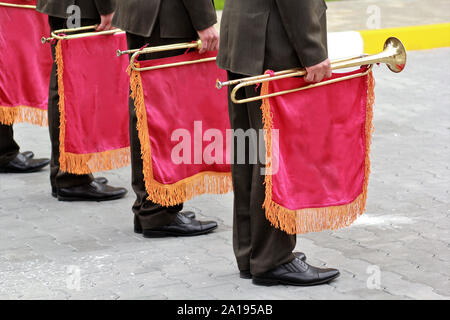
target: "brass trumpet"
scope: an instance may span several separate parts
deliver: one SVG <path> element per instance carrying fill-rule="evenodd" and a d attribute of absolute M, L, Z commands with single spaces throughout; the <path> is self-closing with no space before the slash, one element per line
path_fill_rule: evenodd
<path fill-rule="evenodd" d="M 245 87 L 286 78 L 302 76 L 306 75 L 306 69 L 293 69 L 276 72 L 272 75 L 267 74 L 258 76 L 240 79 L 224 82 L 217 81 L 216 86 L 218 90 L 226 86 L 236 85 L 231 92 L 231 98 L 234 103 L 239 104 L 251 102 L 295 92 L 326 85 L 354 78 L 366 75 L 370 70 L 370 68 L 364 72 L 340 78 L 328 80 L 318 83 L 299 88 L 278 92 L 246 99 L 236 99 L 236 95 L 239 90 Z M 361 56 L 355 58 L 351 58 L 336 60 L 331 63 L 331 69 L 335 70 L 380 63 L 386 64 L 391 71 L 398 73 L 404 70 L 407 58 L 406 50 L 402 42 L 398 39 L 394 37 L 389 37 L 384 44 L 384 49 L 380 54 Z"/>
<path fill-rule="evenodd" d="M 44 44 L 53 40 L 67 40 L 94 36 L 103 35 L 109 35 L 121 32 L 124 32 L 120 29 L 115 29 L 97 32 L 95 31 L 96 25 L 92 25 L 90 26 L 86 26 L 77 28 L 56 30 L 52 32 L 50 37 L 48 38 L 43 37 L 40 41 Z M 85 32 L 81 33 L 83 31 L 87 31 L 89 30 L 93 30 L 89 32 Z"/>
<path fill-rule="evenodd" d="M 0 6 L 10 7 L 15 8 L 32 9 L 36 10 L 36 6 L 34 5 L 16 4 L 1 2 L 0 1 Z"/>
<path fill-rule="evenodd" d="M 137 58 L 142 54 L 149 54 L 157 52 L 186 49 L 201 49 L 202 45 L 201 39 L 194 42 L 182 43 L 161 46 L 155 47 L 149 47 L 141 49 L 125 50 L 126 51 L 117 50 L 117 57 L 126 54 L 132 54 L 130 61 L 130 66 L 133 70 L 138 72 L 155 70 L 160 69 L 173 67 L 177 67 L 181 66 L 207 62 L 215 61 L 216 57 L 205 58 L 197 60 L 181 62 L 167 64 L 149 67 L 143 68 L 137 67 L 135 63 Z"/>

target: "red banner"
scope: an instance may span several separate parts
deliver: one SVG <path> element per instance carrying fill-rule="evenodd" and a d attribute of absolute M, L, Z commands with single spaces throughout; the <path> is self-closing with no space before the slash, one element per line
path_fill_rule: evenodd
<path fill-rule="evenodd" d="M 19 122 L 27 122 L 39 125 L 47 125 L 47 111 L 49 83 L 52 63 L 50 47 L 42 45 L 40 41 L 41 37 L 49 35 L 49 28 L 46 16 L 31 9 L 0 6 L 0 114 L 0 122 L 4 124 L 11 124 Z M 29 1 L 6 1 L 10 3 L 25 3 L 29 5 Z"/>
<path fill-rule="evenodd" d="M 214 61 L 142 72 L 132 71 L 131 76 L 132 97 L 134 98 L 138 120 L 138 128 L 143 157 L 145 183 L 150 200 L 165 206 L 176 205 L 204 193 L 221 194 L 232 190 L 230 168 L 227 159 L 226 137 L 229 126 L 226 91 L 219 91 L 213 86 L 216 80 L 226 77 L 225 71 L 218 69 Z M 200 54 L 195 52 L 184 55 L 162 59 L 137 62 L 136 67 L 148 67 L 215 57 L 217 53 Z"/>
<path fill-rule="evenodd" d="M 60 98 L 61 128 L 60 135 L 60 165 L 62 170 L 72 173 L 81 174 L 114 169 L 128 165 L 130 161 L 129 152 L 129 129 L 128 119 L 129 79 L 127 73 L 128 59 L 126 55 L 119 57 L 115 56 L 118 48 L 126 48 L 126 38 L 124 33 L 114 34 L 59 41 L 56 47 L 56 57 L 58 69 L 58 87 Z"/>
<path fill-rule="evenodd" d="M 352 79 L 264 100 L 262 107 L 264 127 L 267 131 L 266 145 L 269 171 L 265 178 L 266 194 L 264 205 L 267 219 L 274 225 L 290 234 L 322 231 L 326 229 L 335 229 L 349 225 L 364 212 L 367 195 L 367 187 L 370 169 L 369 151 L 372 128 L 372 113 L 374 82 L 371 74 Z M 290 78 L 263 84 L 262 94 L 270 93 L 305 86 L 303 78 Z M 333 75 L 333 79 L 367 71 L 363 69 L 350 73 Z M 279 138 L 273 134 L 274 129 L 278 130 Z"/>

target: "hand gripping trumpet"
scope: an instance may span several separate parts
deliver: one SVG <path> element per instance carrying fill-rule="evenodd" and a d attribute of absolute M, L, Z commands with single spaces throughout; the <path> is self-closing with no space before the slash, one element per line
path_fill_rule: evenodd
<path fill-rule="evenodd" d="M 230 86 L 235 85 L 231 93 L 231 98 L 234 103 L 239 104 L 255 101 L 299 91 L 330 84 L 354 78 L 366 75 L 370 71 L 370 67 L 367 71 L 349 76 L 328 80 L 318 83 L 302 87 L 269 94 L 246 99 L 237 99 L 236 95 L 239 90 L 245 87 L 286 78 L 303 76 L 307 73 L 305 69 L 292 69 L 276 72 L 271 75 L 268 74 L 240 79 L 224 82 L 217 81 L 216 86 L 218 90 L 226 86 Z M 386 64 L 391 71 L 398 73 L 404 70 L 407 58 L 406 49 L 400 40 L 394 37 L 389 37 L 384 44 L 384 50 L 380 53 L 372 55 L 368 55 L 351 58 L 336 60 L 331 63 L 331 69 L 335 70 L 361 66 L 382 63 Z"/>

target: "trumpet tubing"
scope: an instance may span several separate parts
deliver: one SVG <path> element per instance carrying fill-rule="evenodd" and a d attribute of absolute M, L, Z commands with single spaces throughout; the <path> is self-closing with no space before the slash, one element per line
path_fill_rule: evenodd
<path fill-rule="evenodd" d="M 53 40 L 66 40 L 82 38 L 101 35 L 109 35 L 117 33 L 124 32 L 120 29 L 115 29 L 95 32 L 97 25 L 92 25 L 90 26 L 86 26 L 77 28 L 56 30 L 52 32 L 50 37 L 48 38 L 43 37 L 40 41 L 44 44 Z M 90 32 L 82 32 L 83 31 L 94 30 Z"/>
<path fill-rule="evenodd" d="M 36 6 L 34 5 L 16 4 L 10 3 L 0 2 L 0 6 L 16 8 L 29 9 L 36 9 Z"/>
<path fill-rule="evenodd" d="M 398 73 L 404 70 L 407 60 L 407 56 L 405 48 L 401 41 L 394 37 L 390 37 L 385 42 L 383 51 L 379 54 L 362 56 L 351 58 L 336 60 L 331 63 L 331 69 L 334 70 L 371 65 L 378 63 L 385 63 L 392 72 Z M 245 87 L 272 81 L 288 78 L 302 76 L 306 75 L 306 69 L 293 69 L 276 72 L 271 75 L 268 74 L 240 79 L 224 82 L 217 81 L 216 86 L 218 90 L 226 86 L 236 85 L 231 92 L 231 98 L 234 103 L 240 104 L 264 99 L 270 97 L 272 97 L 325 85 L 349 79 L 349 77 L 345 77 L 337 79 L 327 80 L 317 84 L 313 84 L 308 86 L 270 94 L 262 96 L 245 99 L 236 99 L 237 92 L 241 89 Z M 353 76 L 353 78 L 367 74 L 367 71 Z"/>
<path fill-rule="evenodd" d="M 150 47 L 139 49 L 130 50 L 122 51 L 118 50 L 116 55 L 120 56 L 124 54 L 132 54 L 130 61 L 130 67 L 135 71 L 139 72 L 146 71 L 150 71 L 158 69 L 168 68 L 207 62 L 215 61 L 217 57 L 206 58 L 197 60 L 167 64 L 162 65 L 143 68 L 137 67 L 135 62 L 139 55 L 144 54 L 149 54 L 157 52 L 186 49 L 201 49 L 202 45 L 201 39 L 194 42 L 182 43 L 162 46 L 156 47 Z"/>

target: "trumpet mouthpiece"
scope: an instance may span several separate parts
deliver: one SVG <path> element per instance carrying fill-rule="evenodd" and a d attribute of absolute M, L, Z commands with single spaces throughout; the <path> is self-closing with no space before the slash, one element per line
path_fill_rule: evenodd
<path fill-rule="evenodd" d="M 217 79 L 216 84 L 216 88 L 219 90 L 223 88 L 223 83 Z"/>
<path fill-rule="evenodd" d="M 116 55 L 117 53 L 117 57 L 119 57 L 124 54 L 123 53 L 121 50 L 117 50 Z"/>

